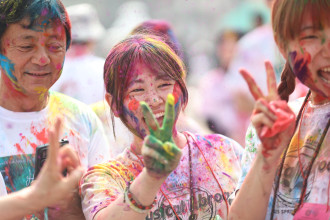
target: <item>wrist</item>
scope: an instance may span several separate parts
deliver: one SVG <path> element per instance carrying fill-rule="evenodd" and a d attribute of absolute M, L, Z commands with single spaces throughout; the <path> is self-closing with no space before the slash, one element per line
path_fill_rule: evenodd
<path fill-rule="evenodd" d="M 261 172 L 265 174 L 272 173 L 276 172 L 278 165 L 278 160 L 279 162 L 280 158 L 275 158 L 265 157 L 261 152 L 259 153 L 258 153 L 256 157 L 255 162 L 261 171 Z"/>
<path fill-rule="evenodd" d="M 154 200 L 160 188 L 164 181 L 165 181 L 166 177 L 159 178 L 155 178 L 155 177 L 149 175 L 147 170 L 145 167 L 140 174 L 131 184 L 129 189 L 131 194 L 134 195 L 134 199 L 142 203 L 140 204 L 146 206 L 147 206 L 153 203 Z"/>
<path fill-rule="evenodd" d="M 35 185 L 32 185 L 19 191 L 16 193 L 19 193 L 20 200 L 21 200 L 23 204 L 21 205 L 28 209 L 29 212 L 34 213 L 38 212 L 44 209 L 47 205 L 46 203 L 45 205 L 45 199 L 46 197 L 41 196 L 40 193 Z"/>
<path fill-rule="evenodd" d="M 154 185 L 155 184 L 159 184 L 161 185 L 167 178 L 169 174 L 165 175 L 155 175 L 155 174 L 153 171 L 149 171 L 148 169 L 144 167 L 140 175 L 142 175 L 147 183 Z"/>

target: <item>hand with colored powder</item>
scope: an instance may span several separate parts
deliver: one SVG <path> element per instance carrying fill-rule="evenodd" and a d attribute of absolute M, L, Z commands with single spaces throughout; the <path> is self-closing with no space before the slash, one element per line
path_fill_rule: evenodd
<path fill-rule="evenodd" d="M 276 87 L 276 82 L 274 70 L 272 64 L 266 60 L 265 64 L 267 75 L 268 96 L 265 96 L 260 89 L 251 75 L 244 69 L 240 70 L 241 75 L 243 76 L 249 87 L 251 93 L 256 101 L 253 113 L 251 119 L 252 122 L 262 143 L 262 155 L 266 158 L 273 157 L 277 160 L 283 151 L 284 148 L 288 145 L 294 130 L 295 115 L 289 107 L 286 101 L 280 100 Z"/>
<path fill-rule="evenodd" d="M 54 128 L 49 131 L 49 140 L 50 146 L 48 152 L 47 158 L 36 180 L 32 184 L 32 185 L 21 190 L 0 198 L 0 212 L 2 216 L 6 216 L 6 219 L 22 219 L 23 217 L 32 213 L 39 217 L 43 216 L 43 208 L 49 209 L 48 216 L 52 216 L 50 207 L 55 206 L 65 206 L 69 203 L 73 203 L 71 199 L 73 194 L 78 194 L 78 183 L 83 173 L 83 169 L 81 168 L 78 156 L 72 149 L 67 146 L 60 147 L 58 143 L 61 124 L 61 120 L 57 119 L 55 123 Z M 67 169 L 69 174 L 64 177 L 62 173 L 63 169 Z M 63 218 L 61 217 L 53 219 L 68 219 L 72 220 L 77 218 Z M 85 217 L 81 216 L 74 214 L 80 219 Z"/>
<path fill-rule="evenodd" d="M 160 127 L 151 110 L 148 105 L 144 102 L 140 102 L 145 120 L 147 125 L 149 129 L 150 134 L 144 138 L 144 143 L 142 149 L 142 153 L 146 169 L 149 174 L 154 177 L 158 178 L 165 177 L 169 174 L 176 168 L 179 163 L 181 156 L 181 151 L 175 144 L 173 140 L 172 133 L 175 119 L 174 104 L 174 96 L 170 93 L 167 98 L 165 109 L 165 115 L 163 120 L 162 127 Z"/>
<path fill-rule="evenodd" d="M 78 190 L 78 183 L 83 172 L 78 156 L 72 149 L 68 144 L 60 148 L 59 145 L 59 138 L 62 121 L 57 117 L 54 127 L 49 132 L 49 148 L 47 158 L 37 178 L 31 186 L 36 189 L 37 193 L 43 200 L 43 204 L 48 207 L 55 206 L 65 207 L 68 205 L 68 201 L 72 201 L 72 199 Z M 62 172 L 65 168 L 69 171 L 67 176 L 63 176 Z"/>

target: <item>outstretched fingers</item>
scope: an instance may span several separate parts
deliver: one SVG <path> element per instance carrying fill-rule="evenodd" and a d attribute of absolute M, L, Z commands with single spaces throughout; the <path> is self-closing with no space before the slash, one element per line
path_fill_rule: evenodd
<path fill-rule="evenodd" d="M 163 132 L 164 140 L 170 140 L 172 136 L 172 134 L 175 118 L 174 101 L 174 97 L 172 94 L 168 94 L 165 109 L 165 114 L 162 127 Z"/>
<path fill-rule="evenodd" d="M 159 125 L 155 117 L 147 103 L 143 101 L 141 101 L 140 104 L 144 118 L 149 129 L 150 134 L 155 134 L 153 133 L 159 129 Z"/>
<path fill-rule="evenodd" d="M 265 64 L 266 71 L 267 75 L 267 80 L 268 94 L 267 99 L 268 97 L 269 101 L 273 100 L 277 100 L 278 99 L 277 86 L 276 80 L 275 73 L 274 69 L 270 61 L 266 61 Z"/>
<path fill-rule="evenodd" d="M 47 155 L 46 164 L 47 162 L 50 166 L 50 168 L 59 168 L 57 165 L 57 158 L 60 146 L 59 145 L 59 141 L 58 143 L 61 128 L 62 124 L 62 120 L 60 118 L 56 118 L 54 126 L 50 129 L 49 134 L 49 147 Z"/>

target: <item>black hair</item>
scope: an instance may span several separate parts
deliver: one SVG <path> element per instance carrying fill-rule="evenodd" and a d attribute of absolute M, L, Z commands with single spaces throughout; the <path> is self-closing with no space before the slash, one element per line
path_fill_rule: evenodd
<path fill-rule="evenodd" d="M 71 41 L 71 24 L 66 10 L 63 4 L 60 0 L 0 0 L 0 41 L 8 26 L 10 24 L 16 23 L 25 18 L 30 18 L 30 23 L 26 28 L 31 28 L 39 25 L 36 20 L 42 18 L 46 21 L 41 24 L 46 25 L 57 19 L 64 27 L 66 32 L 66 49 L 68 49 L 70 45 Z"/>

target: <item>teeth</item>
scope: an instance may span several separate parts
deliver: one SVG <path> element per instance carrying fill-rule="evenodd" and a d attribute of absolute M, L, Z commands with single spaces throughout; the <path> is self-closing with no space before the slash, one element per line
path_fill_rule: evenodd
<path fill-rule="evenodd" d="M 330 67 L 324 67 L 326 68 L 322 68 L 321 71 L 317 72 L 320 74 L 318 74 L 321 80 L 328 84 L 330 83 Z"/>
<path fill-rule="evenodd" d="M 322 76 L 320 76 L 321 80 L 327 83 L 328 84 L 330 84 L 330 80 L 327 79 Z"/>
<path fill-rule="evenodd" d="M 321 69 L 321 71 L 326 72 L 330 72 L 330 67 L 325 68 Z"/>
<path fill-rule="evenodd" d="M 27 72 L 26 71 L 27 74 L 35 76 L 43 76 L 48 75 L 48 73 L 38 74 Z"/>
<path fill-rule="evenodd" d="M 163 116 L 164 116 L 164 112 L 159 113 L 155 114 L 155 118 L 159 118 Z"/>

